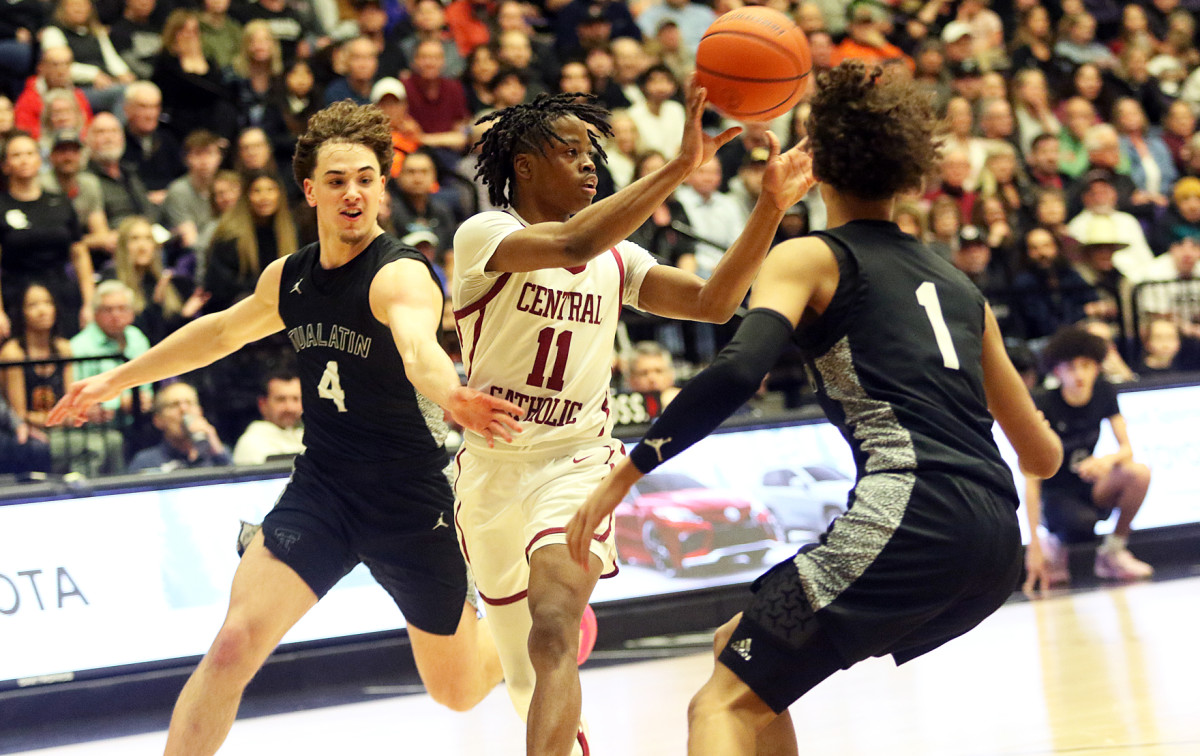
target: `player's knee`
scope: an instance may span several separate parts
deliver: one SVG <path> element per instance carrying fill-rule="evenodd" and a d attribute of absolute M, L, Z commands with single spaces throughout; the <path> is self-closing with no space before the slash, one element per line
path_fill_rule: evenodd
<path fill-rule="evenodd" d="M 696 722 L 710 720 L 718 714 L 727 714 L 729 709 L 710 679 L 695 695 L 689 703 L 687 715 L 690 729 Z"/>
<path fill-rule="evenodd" d="M 578 641 L 578 621 L 572 622 L 569 611 L 557 606 L 540 607 L 533 614 L 528 644 L 528 650 L 535 667 L 556 664 L 563 658 L 569 656 L 574 660 L 575 646 Z"/>
<path fill-rule="evenodd" d="M 1148 487 L 1151 479 L 1151 470 L 1148 465 L 1141 463 L 1134 463 L 1128 466 L 1128 473 L 1134 482 L 1139 486 Z"/>
<path fill-rule="evenodd" d="M 253 633 L 248 623 L 228 619 L 219 632 L 209 652 L 209 662 L 217 671 L 228 672 L 236 672 L 253 664 L 254 655 Z"/>
<path fill-rule="evenodd" d="M 470 710 L 484 697 L 480 690 L 481 686 L 464 684 L 460 680 L 446 679 L 434 679 L 425 681 L 427 692 L 435 702 L 455 712 L 465 712 Z"/>

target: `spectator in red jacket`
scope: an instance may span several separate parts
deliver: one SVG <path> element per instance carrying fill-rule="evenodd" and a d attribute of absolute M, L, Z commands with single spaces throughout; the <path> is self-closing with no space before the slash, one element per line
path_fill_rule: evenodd
<path fill-rule="evenodd" d="M 64 89 L 72 92 L 84 115 L 85 123 L 90 123 L 92 110 L 82 90 L 74 86 L 69 72 L 75 57 L 68 46 L 46 47 L 42 52 L 37 74 L 27 80 L 25 88 L 14 105 L 16 128 L 29 133 L 35 140 L 40 137 L 43 105 L 46 94 L 53 89 Z"/>

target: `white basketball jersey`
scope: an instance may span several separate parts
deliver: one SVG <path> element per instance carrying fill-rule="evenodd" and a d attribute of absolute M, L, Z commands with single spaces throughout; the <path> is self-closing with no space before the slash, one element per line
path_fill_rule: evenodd
<path fill-rule="evenodd" d="M 522 434 L 514 434 L 513 446 L 521 449 L 558 450 L 609 435 L 612 425 L 608 394 L 615 337 L 622 304 L 637 305 L 642 280 L 656 261 L 644 248 L 624 241 L 581 266 L 516 273 L 488 272 L 485 267 L 502 240 L 527 225 L 512 213 L 495 211 L 478 214 L 461 225 L 454 238 L 455 270 L 452 295 L 457 327 L 469 386 L 513 402 L 525 409 Z M 471 449 L 486 450 L 482 437 L 468 432 L 466 442 Z"/>

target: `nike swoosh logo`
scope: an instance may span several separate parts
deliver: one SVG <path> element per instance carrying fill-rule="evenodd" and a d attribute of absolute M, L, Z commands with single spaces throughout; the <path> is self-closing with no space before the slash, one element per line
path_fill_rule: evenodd
<path fill-rule="evenodd" d="M 590 458 L 595 455 L 588 455 L 582 458 L 573 458 L 573 463 L 579 463 L 586 460 Z"/>

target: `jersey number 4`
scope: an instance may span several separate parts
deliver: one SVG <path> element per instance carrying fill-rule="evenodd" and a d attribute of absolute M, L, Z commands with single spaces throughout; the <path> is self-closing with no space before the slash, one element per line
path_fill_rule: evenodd
<path fill-rule="evenodd" d="M 573 332 L 566 330 L 556 336 L 553 327 L 545 327 L 538 333 L 538 349 L 531 372 L 527 377 L 527 384 L 534 387 L 544 387 L 553 391 L 562 391 L 564 384 L 564 376 Z M 549 376 L 545 375 L 552 347 L 555 351 L 554 364 Z"/>
<path fill-rule="evenodd" d="M 954 346 L 949 329 L 944 318 L 937 292 L 934 283 L 927 280 L 917 288 L 915 293 L 918 302 L 925 310 L 935 336 L 936 342 L 940 351 L 946 368 L 956 370 L 960 369 L 960 361 Z"/>
<path fill-rule="evenodd" d="M 329 360 L 317 387 L 318 394 L 320 398 L 333 400 L 339 413 L 346 413 L 345 398 L 345 393 L 341 385 L 337 361 Z"/>

